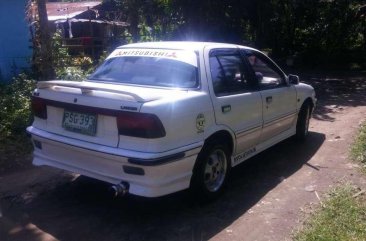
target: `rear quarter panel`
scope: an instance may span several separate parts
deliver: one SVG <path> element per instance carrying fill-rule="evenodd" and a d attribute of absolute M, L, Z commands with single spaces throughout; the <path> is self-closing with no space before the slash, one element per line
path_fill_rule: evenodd
<path fill-rule="evenodd" d="M 157 115 L 162 122 L 166 132 L 166 136 L 161 138 L 153 139 L 146 139 L 122 136 L 120 136 L 120 140 L 119 147 L 125 149 L 150 152 L 163 152 L 187 146 L 195 143 L 200 144 L 204 139 L 205 129 L 209 126 L 215 125 L 211 101 L 209 95 L 202 91 L 196 90 L 198 91 L 181 91 L 181 93 L 173 92 L 171 96 L 158 100 L 145 103 L 141 108 L 141 113 L 151 113 Z M 203 121 L 203 124 L 197 123 Z"/>

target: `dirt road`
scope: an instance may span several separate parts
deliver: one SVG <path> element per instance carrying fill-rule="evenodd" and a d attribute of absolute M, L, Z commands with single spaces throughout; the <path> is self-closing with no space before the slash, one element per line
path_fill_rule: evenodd
<path fill-rule="evenodd" d="M 357 172 L 357 165 L 347 160 L 349 146 L 361 122 L 366 117 L 366 81 L 364 73 L 353 75 L 348 73 L 346 77 L 337 73 L 337 78 L 312 74 L 303 75 L 301 79 L 315 85 L 319 99 L 317 109 L 311 124 L 311 133 L 306 143 L 301 144 L 288 140 L 281 143 L 234 169 L 229 182 L 229 188 L 223 197 L 211 204 L 199 205 L 191 202 L 186 191 L 158 199 L 148 199 L 131 196 L 112 200 L 106 195 L 106 184 L 90 179 L 76 176 L 50 168 L 32 168 L 0 177 L 0 240 L 139 240 L 286 240 L 290 240 L 292 231 L 300 225 L 302 219 L 314 203 L 318 203 L 329 188 L 344 180 L 348 180 L 366 189 L 366 179 Z"/>

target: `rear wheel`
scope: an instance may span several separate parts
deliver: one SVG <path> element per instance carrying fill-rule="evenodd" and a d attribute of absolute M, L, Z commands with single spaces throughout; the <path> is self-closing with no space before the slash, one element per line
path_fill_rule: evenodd
<path fill-rule="evenodd" d="M 311 110 L 311 106 L 308 104 L 304 104 L 306 105 L 303 105 L 299 113 L 297 122 L 296 131 L 296 137 L 297 139 L 302 141 L 305 140 L 308 135 L 309 131 L 310 116 Z"/>
<path fill-rule="evenodd" d="M 200 201 L 207 201 L 212 200 L 222 193 L 226 183 L 227 178 L 230 168 L 230 158 L 229 151 L 227 146 L 216 142 L 205 145 L 198 156 L 196 165 L 193 171 L 193 175 L 191 183 L 191 189 L 195 195 L 200 197 Z"/>

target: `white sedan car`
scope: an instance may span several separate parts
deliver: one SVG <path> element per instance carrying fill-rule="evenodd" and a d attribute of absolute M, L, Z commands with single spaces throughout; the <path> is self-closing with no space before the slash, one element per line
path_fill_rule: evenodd
<path fill-rule="evenodd" d="M 229 44 L 194 42 L 156 42 L 131 44 L 117 48 L 87 80 L 81 82 L 65 81 L 53 81 L 39 82 L 32 98 L 32 107 L 35 118 L 33 124 L 26 130 L 31 134 L 34 147 L 33 165 L 46 165 L 77 173 L 110 183 L 116 193 L 129 193 L 149 197 L 161 196 L 189 188 L 203 198 L 213 198 L 222 192 L 231 168 L 260 152 L 291 136 L 303 139 L 308 135 L 309 120 L 316 103 L 314 90 L 311 86 L 300 83 L 296 75 L 287 75 L 269 58 L 259 51 L 252 48 Z"/>

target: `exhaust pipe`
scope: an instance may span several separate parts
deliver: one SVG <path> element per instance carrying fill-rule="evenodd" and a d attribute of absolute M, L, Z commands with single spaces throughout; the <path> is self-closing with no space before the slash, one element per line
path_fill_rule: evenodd
<path fill-rule="evenodd" d="M 127 194 L 129 189 L 129 184 L 126 182 L 121 182 L 121 183 L 114 185 L 112 185 L 109 189 L 109 191 L 112 197 L 123 196 Z"/>

